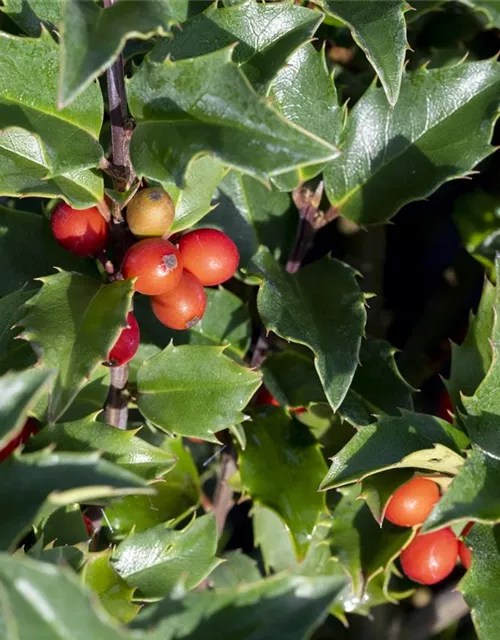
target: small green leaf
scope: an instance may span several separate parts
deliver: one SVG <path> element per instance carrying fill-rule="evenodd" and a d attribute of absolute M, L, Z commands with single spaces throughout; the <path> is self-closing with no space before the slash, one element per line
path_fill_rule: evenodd
<path fill-rule="evenodd" d="M 145 362 L 139 370 L 137 379 L 139 395 L 138 406 L 142 414 L 155 425 L 167 431 L 182 435 L 201 438 L 216 442 L 214 433 L 236 423 L 242 422 L 244 418 L 242 411 L 260 384 L 260 374 L 238 364 L 223 354 L 223 348 L 210 346 L 190 345 L 175 347 L 171 344 L 165 350 Z"/>
<path fill-rule="evenodd" d="M 498 95 L 500 80 L 500 66 L 495 59 L 435 69 L 422 69 L 405 74 L 397 104 L 393 108 L 388 104 L 382 91 L 373 85 L 357 103 L 348 118 L 341 145 L 343 152 L 340 157 L 329 163 L 324 173 L 326 190 L 330 202 L 347 218 L 359 224 L 381 223 L 388 220 L 406 203 L 427 197 L 446 181 L 466 175 L 495 149 L 490 143 L 493 126 L 498 114 Z M 371 5 L 391 6 L 391 2 L 370 2 Z M 364 2 L 344 2 L 351 7 Z M 385 41 L 393 45 L 384 33 Z"/>
<path fill-rule="evenodd" d="M 83 588 L 78 578 L 73 571 L 25 557 L 0 554 L 0 579 L 1 593 L 0 628 L 6 632 L 5 638 L 41 638 L 67 640 L 84 640 L 84 638 L 93 638 L 101 640 L 119 640 L 128 637 L 125 630 L 121 630 L 90 595 L 89 591 Z"/>
<path fill-rule="evenodd" d="M 282 519 L 275 511 L 256 502 L 252 509 L 252 518 L 255 546 L 259 548 L 262 555 L 265 568 L 267 574 L 276 573 L 287 570 L 297 565 L 297 557 L 290 531 L 285 523 Z"/>
<path fill-rule="evenodd" d="M 332 464 L 320 487 L 324 490 L 337 487 L 361 480 L 370 475 L 392 468 L 418 468 L 445 473 L 456 473 L 462 462 L 461 450 L 469 444 L 467 436 L 447 422 L 433 416 L 403 411 L 401 417 L 381 417 L 376 424 L 363 427 L 332 460 Z"/>
<path fill-rule="evenodd" d="M 289 1 L 267 4 L 258 3 L 254 0 L 247 0 L 228 6 L 210 5 L 204 12 L 195 16 L 183 24 L 181 29 L 175 31 L 173 39 L 164 39 L 153 51 L 152 58 L 157 61 L 163 61 L 168 55 L 177 60 L 205 55 L 238 43 L 234 55 L 234 61 L 239 64 L 252 84 L 258 89 L 264 88 L 273 77 L 285 64 L 290 54 L 301 45 L 310 40 L 323 18 L 321 13 L 293 3 Z"/>
<path fill-rule="evenodd" d="M 213 591 L 194 592 L 179 600 L 165 600 L 141 613 L 132 625 L 136 628 L 150 629 L 152 635 L 151 640 L 172 640 L 184 638 L 191 640 L 218 640 L 223 628 L 225 637 L 241 640 L 275 640 L 280 637 L 289 640 L 306 640 L 326 617 L 330 606 L 339 595 L 345 585 L 345 577 L 309 577 L 285 575 L 281 574 L 257 583 Z"/>
<path fill-rule="evenodd" d="M 171 13 L 169 0 L 123 0 L 103 9 L 93 2 L 86 0 L 63 0 L 62 5 L 61 38 L 61 72 L 59 94 L 59 105 L 63 107 L 69 104 L 112 64 L 123 48 L 128 39 L 136 38 L 147 39 L 155 35 L 164 35 L 175 21 Z"/>
<path fill-rule="evenodd" d="M 320 515 L 325 509 L 325 496 L 317 491 L 326 467 L 318 445 L 306 427 L 288 417 L 283 411 L 278 409 L 263 408 L 254 413 L 251 425 L 246 429 L 247 437 L 247 447 L 239 456 L 242 485 L 255 502 L 274 510 L 286 523 L 293 538 L 298 558 L 303 557 L 309 545 L 313 529 Z"/>
<path fill-rule="evenodd" d="M 92 261 L 78 258 L 62 248 L 55 239 L 52 233 L 49 221 L 41 215 L 0 206 L 0 271 L 3 275 L 0 284 L 0 295 L 5 295 L 22 287 L 27 284 L 33 285 L 32 280 L 41 276 L 49 275 L 54 273 L 54 266 L 70 271 L 93 275 L 97 273 Z M 37 242 L 32 242 L 35 237 Z"/>
<path fill-rule="evenodd" d="M 345 264 L 335 260 L 325 259 L 306 266 L 293 275 L 286 273 L 266 250 L 261 249 L 253 261 L 264 276 L 264 281 L 259 290 L 257 301 L 259 313 L 267 329 L 286 339 L 309 347 L 315 355 L 315 366 L 330 404 L 335 412 L 344 399 L 351 383 L 358 364 L 359 352 L 366 319 L 363 295 L 356 281 L 354 270 Z"/>
<path fill-rule="evenodd" d="M 17 373 L 8 373 L 0 378 L 0 450 L 4 448 L 6 444 L 21 432 L 27 417 L 28 413 L 42 393 L 48 386 L 54 373 L 46 369 L 37 368 Z"/>
<path fill-rule="evenodd" d="M 216 589 L 236 587 L 241 585 L 259 581 L 262 577 L 255 560 L 244 554 L 239 550 L 234 551 L 230 551 L 223 556 L 224 561 L 215 568 L 210 575 L 209 579 L 211 587 Z"/>
<path fill-rule="evenodd" d="M 500 521 L 500 498 L 496 489 L 500 481 L 500 461 L 486 454 L 478 448 L 473 447 L 462 468 L 441 499 L 436 505 L 424 524 L 423 530 L 427 531 L 438 529 L 448 524 L 462 520 L 476 520 L 492 524 Z"/>
<path fill-rule="evenodd" d="M 209 514 L 198 518 L 181 531 L 174 530 L 161 525 L 131 535 L 118 545 L 113 552 L 111 562 L 113 569 L 132 587 L 139 589 L 145 599 L 157 599 L 168 595 L 179 585 L 189 590 L 197 586 L 222 561 L 215 556 L 217 545 L 217 529 L 215 515 Z"/>
<path fill-rule="evenodd" d="M 25 314 L 24 304 L 34 295 L 35 291 L 25 291 L 21 290 L 10 294 L 0 299 L 0 375 L 8 371 L 25 369 L 36 363 L 36 357 L 31 347 L 21 340 L 15 340 L 20 331 L 16 324 Z"/>
<path fill-rule="evenodd" d="M 161 181 L 174 177 L 176 183 L 182 185 L 184 173 L 191 159 L 205 153 L 213 155 L 227 165 L 259 178 L 265 179 L 293 168 L 325 161 L 336 156 L 337 150 L 326 142 L 287 122 L 261 97 L 254 92 L 238 66 L 231 60 L 232 48 L 226 48 L 211 54 L 175 62 L 169 59 L 159 64 L 146 59 L 128 84 L 128 98 L 130 110 L 137 123 L 131 142 L 132 163 L 138 175 L 155 175 Z"/>
<path fill-rule="evenodd" d="M 125 319 L 130 307 L 134 284 L 130 281 L 118 281 L 107 285 L 81 275 L 62 272 L 42 279 L 43 287 L 28 303 L 28 313 L 21 323 L 24 328 L 22 337 L 30 342 L 40 354 L 42 364 L 57 370 L 58 374 L 48 403 L 47 418 L 49 422 L 56 421 L 64 412 L 93 372 L 104 361 L 126 323 Z"/>
<path fill-rule="evenodd" d="M 59 23 L 61 11 L 61 2 L 57 0 L 3 0 L 2 7 L 2 12 L 9 16 L 28 36 L 38 37 L 42 33 L 42 24 L 51 32 Z"/>
<path fill-rule="evenodd" d="M 113 569 L 110 563 L 111 549 L 106 549 L 100 552 L 87 554 L 87 560 L 82 571 L 82 580 L 84 584 L 96 593 L 103 608 L 114 618 L 123 623 L 130 622 L 140 610 L 141 606 L 132 602 L 135 588 L 129 586 Z"/>
<path fill-rule="evenodd" d="M 45 520 L 41 524 L 42 534 L 36 543 L 47 547 L 60 547 L 68 545 L 76 545 L 80 543 L 87 543 L 90 537 L 85 525 L 82 511 L 79 504 L 71 504 L 57 509 Z M 35 559 L 43 559 L 38 555 L 34 555 Z"/>
<path fill-rule="evenodd" d="M 323 0 L 322 5 L 326 11 L 339 18 L 350 27 L 353 38 L 364 52 L 379 77 L 387 98 L 391 106 L 395 105 L 398 99 L 400 89 L 406 50 L 408 46 L 406 38 L 406 28 L 404 13 L 409 7 L 404 0 L 360 0 L 354 2 L 347 0 Z"/>
<path fill-rule="evenodd" d="M 55 453 L 45 450 L 8 459 L 0 464 L 0 505 L 3 515 L 0 533 L 0 548 L 7 549 L 36 520 L 43 516 L 47 516 L 60 506 L 77 502 L 88 502 L 137 493 L 153 493 L 141 478 L 107 461 L 100 459 L 97 453 L 89 454 Z"/>
<path fill-rule="evenodd" d="M 89 416 L 79 421 L 47 426 L 29 442 L 29 450 L 35 450 L 54 445 L 58 451 L 85 453 L 99 450 L 104 458 L 146 479 L 153 479 L 162 476 L 174 466 L 175 458 L 166 452 L 143 441 L 136 435 L 136 431 L 128 430 L 124 431 L 95 421 L 96 416 Z"/>

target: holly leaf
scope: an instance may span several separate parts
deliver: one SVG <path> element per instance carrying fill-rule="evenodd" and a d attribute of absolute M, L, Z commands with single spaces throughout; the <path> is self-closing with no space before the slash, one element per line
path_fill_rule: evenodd
<path fill-rule="evenodd" d="M 159 478 L 175 466 L 175 458 L 168 453 L 142 440 L 136 435 L 139 430 L 129 430 L 123 431 L 96 421 L 96 414 L 78 421 L 47 426 L 39 433 L 29 441 L 29 450 L 35 450 L 54 445 L 58 451 L 85 453 L 96 451 L 101 452 L 103 458 L 112 462 L 146 479 Z"/>
<path fill-rule="evenodd" d="M 29 345 L 20 340 L 15 340 L 20 330 L 15 326 L 25 313 L 24 304 L 34 295 L 34 291 L 25 291 L 21 290 L 10 294 L 0 299 L 0 374 L 15 370 L 21 370 L 29 367 L 36 363 L 36 358 L 35 354 Z"/>
<path fill-rule="evenodd" d="M 305 345 L 314 353 L 316 369 L 331 407 L 335 412 L 344 399 L 354 376 L 358 363 L 359 352 L 366 319 L 363 295 L 356 281 L 354 270 L 347 265 L 336 260 L 324 259 L 300 269 L 298 273 L 292 275 L 285 272 L 265 249 L 261 249 L 254 259 L 254 263 L 264 276 L 257 298 L 258 310 L 266 328 L 287 340 Z"/>
<path fill-rule="evenodd" d="M 500 583 L 500 528 L 476 524 L 467 536 L 467 545 L 473 549 L 473 558 L 471 566 L 460 583 L 459 588 L 471 610 L 471 615 L 479 638 L 492 638 L 496 636 L 500 619 L 500 611 L 496 604 L 500 595 L 499 587 Z"/>
<path fill-rule="evenodd" d="M 105 510 L 105 524 L 109 525 L 110 533 L 116 538 L 124 537 L 132 531 L 138 532 L 148 529 L 165 522 L 174 520 L 181 521 L 197 508 L 200 500 L 200 480 L 196 466 L 188 449 L 183 444 L 181 437 L 165 439 L 161 447 L 168 455 L 176 458 L 176 466 L 164 477 L 149 485 L 154 489 L 154 494 L 144 495 L 130 495 L 114 501 Z"/>
<path fill-rule="evenodd" d="M 459 0 L 464 4 L 471 8 L 483 17 L 486 23 L 484 25 L 485 28 L 498 28 L 500 25 L 500 3 L 496 0 Z"/>
<path fill-rule="evenodd" d="M 193 17 L 182 25 L 182 29 L 175 32 L 173 39 L 164 39 L 153 51 L 152 58 L 157 61 L 163 61 L 168 56 L 178 60 L 205 55 L 237 43 L 233 58 L 242 69 L 252 84 L 258 89 L 263 89 L 287 61 L 288 57 L 300 46 L 311 39 L 323 18 L 321 13 L 288 1 L 271 4 L 262 4 L 252 0 L 248 0 L 227 6 L 210 5 L 204 12 Z"/>
<path fill-rule="evenodd" d="M 137 402 L 140 412 L 153 424 L 163 429 L 177 434 L 205 439 L 217 443 L 214 433 L 244 420 L 242 411 L 260 384 L 260 374 L 238 364 L 223 354 L 224 347 L 189 345 L 176 347 L 171 344 L 159 354 L 146 361 L 140 368 L 137 375 L 139 397 Z"/>
<path fill-rule="evenodd" d="M 429 531 L 441 528 L 447 524 L 467 519 L 490 523 L 500 522 L 500 501 L 497 497 L 496 487 L 500 481 L 500 460 L 491 457 L 474 446 L 465 461 L 464 465 L 424 523 L 423 530 Z"/>
<path fill-rule="evenodd" d="M 191 159 L 202 154 L 211 154 L 227 165 L 259 178 L 265 179 L 293 168 L 321 162 L 336 156 L 337 150 L 326 142 L 287 122 L 261 97 L 254 92 L 243 73 L 232 60 L 232 48 L 227 48 L 207 55 L 174 62 L 170 58 L 159 64 L 147 58 L 128 84 L 128 98 L 130 110 L 137 123 L 131 142 L 132 163 L 138 175 L 155 175 L 158 180 L 168 180 L 172 175 L 177 183 L 182 186 L 183 176 Z"/>
<path fill-rule="evenodd" d="M 221 628 L 228 638 L 270 640 L 281 637 L 290 640 L 305 640 L 321 623 L 327 615 L 329 607 L 339 595 L 345 584 L 345 577 L 310 577 L 281 575 L 254 583 L 220 590 L 194 592 L 180 599 L 166 599 L 142 612 L 133 623 L 133 627 L 151 630 L 151 640 L 171 640 L 183 638 L 187 640 L 214 640 L 220 638 Z"/>
<path fill-rule="evenodd" d="M 179 531 L 160 525 L 129 536 L 114 549 L 111 559 L 111 565 L 120 577 L 130 586 L 140 590 L 142 600 L 158 599 L 169 594 L 179 585 L 188 590 L 194 589 L 222 561 L 215 556 L 217 545 L 217 527 L 214 514 L 210 514 L 197 518 L 185 528 Z"/>
<path fill-rule="evenodd" d="M 2 85 L 0 89 L 0 105 L 3 129 L 21 127 L 40 137 L 49 167 L 45 177 L 50 178 L 98 166 L 104 153 L 98 140 L 103 118 L 103 102 L 99 85 L 90 86 L 70 108 L 57 110 L 57 90 L 59 66 L 59 47 L 45 30 L 39 39 L 23 38 L 0 32 L 0 58 L 3 62 Z M 44 60 L 37 73 L 33 74 L 33 60 Z M 18 155 L 24 158 L 24 149 L 20 148 Z"/>
<path fill-rule="evenodd" d="M 59 23 L 61 11 L 61 2 L 52 0 L 4 0 L 2 4 L 2 12 L 9 16 L 27 35 L 34 37 L 39 37 L 42 32 L 42 24 L 50 31 L 54 30 Z"/>
<path fill-rule="evenodd" d="M 267 574 L 276 573 L 287 570 L 297 565 L 297 557 L 293 541 L 289 529 L 281 517 L 272 509 L 257 503 L 252 506 L 252 518 L 255 546 L 259 548 L 262 555 L 264 566 Z"/>
<path fill-rule="evenodd" d="M 8 373 L 0 378 L 0 450 L 6 446 L 8 442 L 21 433 L 29 412 L 45 389 L 49 386 L 53 373 L 48 369 L 36 368 L 17 373 Z"/>
<path fill-rule="evenodd" d="M 83 635 L 101 640 L 119 640 L 128 636 L 125 630 L 120 629 L 98 604 L 87 589 L 83 587 L 78 577 L 71 570 L 31 559 L 25 556 L 0 554 L 0 571 L 1 601 L 0 624 L 12 638 L 58 638 L 66 640 L 79 640 Z"/>
<path fill-rule="evenodd" d="M 24 329 L 20 337 L 29 341 L 40 356 L 42 364 L 58 371 L 54 386 L 48 400 L 47 421 L 54 422 L 62 415 L 93 372 L 104 361 L 126 323 L 126 316 L 130 308 L 133 291 L 133 281 L 117 281 L 107 285 L 85 276 L 63 272 L 42 278 L 43 288 L 27 302 L 28 313 L 21 323 Z"/>
<path fill-rule="evenodd" d="M 50 222 L 42 215 L 0 206 L 0 271 L 4 276 L 0 283 L 0 295 L 4 296 L 19 289 L 27 284 L 33 285 L 32 280 L 38 277 L 53 274 L 56 266 L 60 268 L 90 275 L 96 275 L 96 270 L 92 261 L 78 258 L 62 248 L 55 239 L 51 231 Z M 37 239 L 36 243 L 33 242 L 33 237 Z"/>
<path fill-rule="evenodd" d="M 216 567 L 211 573 L 209 578 L 210 586 L 216 589 L 236 587 L 245 584 L 260 581 L 262 577 L 257 565 L 257 561 L 241 552 L 241 550 L 230 551 L 223 556 L 223 562 Z"/>
<path fill-rule="evenodd" d="M 281 192 L 274 188 L 263 185 L 260 181 L 236 171 L 230 171 L 220 184 L 217 200 L 217 207 L 205 218 L 204 223 L 224 231 L 237 245 L 240 255 L 240 268 L 247 269 L 250 261 L 261 245 L 267 246 L 276 259 L 287 258 L 296 233 L 297 213 L 291 206 L 290 196 Z"/>
<path fill-rule="evenodd" d="M 91 502 L 136 493 L 152 493 L 145 481 L 135 475 L 105 460 L 101 460 L 98 453 L 86 454 L 62 453 L 52 453 L 48 449 L 40 452 L 12 457 L 0 464 L 0 504 L 3 514 L 2 527 L 0 533 L 0 548 L 7 549 L 24 533 L 31 524 L 42 517 L 46 517 L 60 506 L 80 502 Z M 12 500 L 12 495 L 16 495 L 16 500 Z"/>
<path fill-rule="evenodd" d="M 332 464 L 321 485 L 321 490 L 330 489 L 361 480 L 372 474 L 394 468 L 415 468 L 455 474 L 463 462 L 461 452 L 469 443 L 467 436 L 447 422 L 433 416 L 402 411 L 401 417 L 382 416 L 374 425 L 362 427 L 355 435 L 332 460 Z"/>
<path fill-rule="evenodd" d="M 127 40 L 134 38 L 147 39 L 155 35 L 165 35 L 175 22 L 170 8 L 171 2 L 167 0 L 130 0 L 122 1 L 103 9 L 93 2 L 85 0 L 66 0 L 62 2 L 61 39 L 61 74 L 59 92 L 59 105 L 63 107 L 69 104 L 112 64 L 123 48 Z"/>
<path fill-rule="evenodd" d="M 498 112 L 498 95 L 500 79 L 500 66 L 495 59 L 433 69 L 420 69 L 404 75 L 398 102 L 392 108 L 387 102 L 382 90 L 372 85 L 349 114 L 341 144 L 343 155 L 328 164 L 324 172 L 326 191 L 331 204 L 338 208 L 342 215 L 359 224 L 381 223 L 388 220 L 406 203 L 427 197 L 446 181 L 467 175 L 475 165 L 494 151 L 490 143 L 493 128 Z M 393 7 L 392 2 L 370 2 L 370 5 Z M 345 6 L 357 6 L 364 2 L 345 2 Z M 393 47 L 384 30 L 384 41 Z"/>
<path fill-rule="evenodd" d="M 299 559 L 303 557 L 310 543 L 310 537 L 320 515 L 325 509 L 325 496 L 317 491 L 326 467 L 318 445 L 305 426 L 289 418 L 282 410 L 264 407 L 254 413 L 251 425 L 246 429 L 247 439 L 247 446 L 239 455 L 239 466 L 243 488 L 249 493 L 255 503 L 261 504 L 275 511 L 283 520 L 289 528 Z"/>
<path fill-rule="evenodd" d="M 404 13 L 409 9 L 409 5 L 403 0 L 392 0 L 386 1 L 374 0 L 359 0 L 355 2 L 343 0 L 323 0 L 322 5 L 327 12 L 338 18 L 350 28 L 354 40 L 364 52 L 368 60 L 373 67 L 380 80 L 390 106 L 394 106 L 398 102 L 406 50 L 408 46 L 406 38 L 406 28 Z M 386 37 L 389 32 L 391 37 Z"/>

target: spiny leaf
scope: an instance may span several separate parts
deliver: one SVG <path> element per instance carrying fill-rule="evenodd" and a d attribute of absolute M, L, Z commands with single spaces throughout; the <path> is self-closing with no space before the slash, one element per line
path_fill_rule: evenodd
<path fill-rule="evenodd" d="M 2 12 L 9 16 L 28 36 L 38 37 L 41 33 L 43 24 L 48 30 L 53 30 L 58 24 L 60 20 L 61 10 L 61 2 L 57 0 L 3 0 L 2 7 Z"/>
<path fill-rule="evenodd" d="M 406 203 L 427 197 L 446 181 L 466 175 L 482 160 L 495 150 L 490 143 L 493 126 L 498 114 L 498 94 L 500 83 L 500 66 L 495 59 L 435 69 L 420 69 L 404 75 L 399 100 L 393 108 L 388 104 L 382 91 L 373 85 L 357 103 L 348 118 L 341 145 L 343 153 L 328 165 L 324 173 L 327 194 L 331 203 L 339 209 L 342 215 L 360 224 L 380 223 L 389 219 Z M 363 2 L 345 2 L 346 5 L 354 6 Z M 379 2 L 380 6 L 391 6 L 391 2 Z"/>
<path fill-rule="evenodd" d="M 36 293 L 32 290 L 28 291 L 19 290 L 0 299 L 0 374 L 15 370 L 21 370 L 33 365 L 36 363 L 36 357 L 34 352 L 29 345 L 21 340 L 16 340 L 19 330 L 15 325 L 22 318 L 25 312 L 24 304 Z"/>

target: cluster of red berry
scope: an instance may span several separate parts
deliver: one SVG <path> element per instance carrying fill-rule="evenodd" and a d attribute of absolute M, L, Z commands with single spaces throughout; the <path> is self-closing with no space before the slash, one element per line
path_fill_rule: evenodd
<path fill-rule="evenodd" d="M 182 235 L 176 243 L 168 239 L 175 214 L 175 207 L 171 198 L 162 188 L 155 187 L 142 189 L 133 197 L 127 207 L 126 218 L 131 231 L 139 240 L 128 249 L 122 261 L 121 270 L 124 279 L 135 278 L 135 291 L 150 296 L 152 309 L 158 320 L 171 329 L 180 330 L 189 329 L 201 319 L 206 310 L 206 295 L 204 287 L 218 285 L 231 278 L 237 270 L 239 259 L 239 252 L 233 241 L 225 233 L 210 228 L 193 230 Z M 51 220 L 53 235 L 64 248 L 81 257 L 96 256 L 106 247 L 108 240 L 108 225 L 97 207 L 81 210 L 74 209 L 65 203 L 60 203 L 55 209 Z M 112 366 L 123 365 L 135 355 L 139 345 L 139 327 L 133 314 L 129 313 L 126 326 L 108 357 L 108 363 Z"/>
<path fill-rule="evenodd" d="M 469 569 L 472 559 L 472 553 L 463 540 L 459 540 L 451 528 L 444 528 L 437 531 L 425 534 L 418 533 L 408 546 L 401 553 L 400 560 L 404 573 L 411 579 L 424 585 L 432 585 L 446 578 L 454 570 L 458 556 L 465 567 Z M 397 489 L 391 497 L 385 512 L 385 518 L 395 525 L 406 527 L 420 526 L 425 521 L 440 498 L 439 486 L 433 481 L 427 478 L 415 477 Z M 465 537 L 474 523 L 469 523 L 460 536 Z"/>

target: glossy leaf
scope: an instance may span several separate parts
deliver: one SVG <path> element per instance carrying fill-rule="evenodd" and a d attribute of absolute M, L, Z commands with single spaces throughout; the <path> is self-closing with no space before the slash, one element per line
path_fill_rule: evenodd
<path fill-rule="evenodd" d="M 453 427 L 445 421 L 433 416 L 402 411 L 402 417 L 381 417 L 376 424 L 363 427 L 332 460 L 332 464 L 321 485 L 321 489 L 329 489 L 361 480 L 370 475 L 392 468 L 415 468 L 444 473 L 456 473 L 462 462 L 461 450 L 467 446 L 468 440 L 464 433 Z"/>
<path fill-rule="evenodd" d="M 253 505 L 252 512 L 252 520 L 255 546 L 259 548 L 262 555 L 265 569 L 267 574 L 281 572 L 297 565 L 297 557 L 293 541 L 287 526 L 279 515 L 273 510 L 258 503 Z"/>
<path fill-rule="evenodd" d="M 272 408 L 264 408 L 256 411 L 251 424 L 246 428 L 247 446 L 239 455 L 240 469 L 242 485 L 255 502 L 274 510 L 284 521 L 288 527 L 293 538 L 298 557 L 302 558 L 308 547 L 311 534 L 320 515 L 325 510 L 325 495 L 318 492 L 318 487 L 324 474 L 326 467 L 318 446 L 306 427 L 288 417 L 282 410 Z"/>
<path fill-rule="evenodd" d="M 88 542 L 90 537 L 85 525 L 82 511 L 79 504 L 71 504 L 57 509 L 41 522 L 41 536 L 36 543 L 46 548 L 44 549 L 54 548 Z M 37 559 L 42 559 L 40 555 L 35 553 L 34 557 Z"/>
<path fill-rule="evenodd" d="M 289 56 L 301 45 L 310 40 L 322 20 L 321 13 L 288 1 L 268 4 L 262 4 L 252 0 L 248 0 L 228 6 L 210 5 L 204 12 L 195 16 L 182 25 L 182 29 L 175 32 L 173 39 L 164 39 L 152 53 L 153 60 L 162 61 L 170 55 L 175 61 L 205 55 L 237 43 L 233 59 L 239 64 L 252 84 L 259 89 L 263 88 L 285 64 Z"/>
<path fill-rule="evenodd" d="M 155 447 L 140 439 L 134 430 L 123 431 L 95 421 L 96 416 L 90 416 L 79 421 L 47 426 L 38 434 L 30 440 L 29 449 L 34 450 L 53 445 L 59 451 L 86 453 L 94 451 L 101 451 L 102 457 L 146 479 L 153 479 L 162 476 L 175 465 L 175 458 L 167 452 Z"/>
<path fill-rule="evenodd" d="M 496 487 L 500 481 L 500 461 L 489 456 L 479 449 L 474 447 L 469 454 L 461 470 L 455 478 L 441 499 L 436 505 L 424 524 L 425 531 L 441 528 L 447 524 L 462 520 L 476 520 L 489 523 L 500 522 L 500 501 L 497 497 Z"/>
<path fill-rule="evenodd" d="M 51 231 L 50 223 L 44 216 L 32 213 L 4 207 L 0 207 L 0 272 L 4 275 L 0 281 L 0 295 L 4 296 L 26 285 L 33 285 L 32 280 L 41 276 L 53 274 L 55 267 L 91 275 L 96 273 L 96 269 L 90 260 L 80 259 L 66 251 L 56 242 Z M 37 242 L 32 242 L 35 237 Z"/>
<path fill-rule="evenodd" d="M 48 369 L 36 368 L 18 373 L 8 373 L 0 378 L 0 450 L 4 448 L 14 437 L 20 434 L 30 411 L 43 391 L 49 386 L 53 373 Z"/>
<path fill-rule="evenodd" d="M 164 351 L 148 360 L 139 369 L 137 381 L 139 394 L 138 406 L 142 414 L 155 425 L 167 431 L 186 436 L 197 437 L 216 442 L 214 433 L 236 423 L 240 423 L 244 418 L 242 411 L 260 384 L 260 374 L 238 364 L 223 354 L 223 348 L 197 345 L 176 346 L 170 345 Z"/>
<path fill-rule="evenodd" d="M 463 3 L 481 15 L 484 19 L 487 27 L 491 27 L 498 28 L 500 25 L 500 6 L 497 0 L 461 0 Z"/>
<path fill-rule="evenodd" d="M 130 308 L 133 288 L 132 281 L 119 281 L 106 285 L 87 277 L 64 272 L 41 279 L 43 287 L 28 303 L 28 313 L 21 323 L 24 329 L 22 337 L 30 342 L 39 354 L 42 364 L 57 370 L 58 374 L 48 403 L 47 414 L 48 421 L 54 421 L 62 415 L 92 372 L 106 360 L 110 349 L 116 341 L 121 330 L 126 324 L 125 318 Z"/>
<path fill-rule="evenodd" d="M 305 640 L 327 615 L 329 607 L 338 596 L 345 584 L 345 579 L 341 577 L 309 577 L 280 575 L 253 584 L 214 591 L 205 591 L 189 594 L 181 600 L 165 600 L 143 612 L 134 622 L 134 627 L 149 629 L 153 640 L 171 640 L 184 638 L 188 640 L 215 640 L 220 637 L 221 629 L 228 638 L 270 640 L 285 638 L 289 640 Z"/>
<path fill-rule="evenodd" d="M 353 38 L 364 52 L 379 77 L 388 101 L 391 106 L 395 105 L 398 99 L 400 89 L 406 50 L 408 46 L 406 38 L 406 28 L 404 13 L 409 7 L 404 0 L 358 0 L 354 2 L 350 0 L 323 0 L 322 5 L 326 11 L 339 18 L 350 27 Z"/>
<path fill-rule="evenodd" d="M 296 233 L 297 215 L 291 206 L 291 201 L 289 196 L 263 184 L 259 181 L 237 171 L 232 171 L 220 182 L 216 208 L 205 218 L 204 223 L 221 230 L 230 236 L 237 246 L 240 254 L 240 267 L 246 270 L 252 257 L 261 245 L 266 245 L 277 259 L 287 259 Z"/>
<path fill-rule="evenodd" d="M 30 638 L 68 640 L 84 640 L 90 636 L 100 640 L 117 640 L 127 637 L 125 631 L 119 628 L 91 596 L 89 591 L 83 588 L 77 576 L 70 570 L 24 557 L 0 554 L 0 577 L 1 593 L 0 628 L 6 630 L 6 638 Z"/>
<path fill-rule="evenodd" d="M 327 143 L 285 121 L 267 102 L 253 91 L 242 72 L 232 60 L 232 48 L 226 48 L 211 54 L 175 62 L 169 59 L 159 64 L 146 59 L 127 86 L 130 111 L 137 122 L 131 141 L 131 154 L 134 167 L 139 175 L 155 175 L 157 180 L 169 179 L 172 175 L 178 184 L 182 184 L 184 173 L 192 157 L 205 153 L 213 155 L 225 164 L 256 177 L 267 178 L 296 167 L 309 165 L 335 157 L 337 151 Z"/>
<path fill-rule="evenodd" d="M 0 374 L 15 370 L 22 370 L 36 363 L 36 357 L 34 352 L 29 345 L 21 340 L 15 340 L 20 331 L 16 324 L 25 314 L 24 304 L 34 295 L 34 291 L 25 291 L 21 290 L 10 294 L 0 299 Z"/>
<path fill-rule="evenodd" d="M 138 532 L 172 520 L 181 520 L 195 510 L 199 503 L 200 497 L 200 480 L 196 466 L 190 453 L 183 444 L 182 438 L 165 438 L 162 448 L 168 455 L 175 457 L 177 461 L 175 467 L 163 478 L 150 485 L 155 493 L 150 495 L 132 495 L 116 500 L 106 508 L 104 523 L 108 526 L 113 537 L 121 538 L 134 530 Z"/>
<path fill-rule="evenodd" d="M 217 545 L 217 529 L 215 517 L 211 514 L 197 518 L 183 530 L 179 531 L 160 525 L 139 533 L 132 534 L 116 547 L 111 558 L 111 566 L 129 585 L 140 590 L 141 596 L 147 599 L 157 599 L 168 595 L 179 585 L 188 590 L 192 589 L 208 576 L 213 569 L 222 561 L 215 556 Z"/>
<path fill-rule="evenodd" d="M 43 24 L 48 30 L 53 30 L 59 23 L 61 12 L 61 4 L 59 0 L 3 0 L 2 12 L 9 16 L 28 36 L 38 37 L 41 33 Z"/>
<path fill-rule="evenodd" d="M 209 581 L 212 588 L 218 589 L 236 587 L 241 585 L 259 581 L 262 577 L 257 565 L 256 561 L 247 555 L 243 554 L 239 549 L 235 551 L 230 551 L 223 556 L 223 562 L 216 567 L 211 573 L 209 577 Z"/>
<path fill-rule="evenodd" d="M 356 281 L 354 270 L 345 264 L 335 260 L 325 259 L 306 266 L 293 275 L 286 273 L 272 257 L 268 251 L 261 250 L 253 260 L 264 277 L 257 299 L 259 313 L 266 328 L 283 338 L 309 347 L 315 356 L 315 366 L 330 404 L 335 412 L 344 399 L 351 383 L 358 364 L 359 352 L 366 319 L 363 295 Z"/>
<path fill-rule="evenodd" d="M 99 454 L 52 453 L 48 450 L 9 459 L 0 464 L 0 507 L 4 513 L 0 533 L 0 545 L 2 549 L 8 548 L 39 517 L 48 515 L 60 506 L 77 502 L 89 502 L 136 493 L 151 493 L 143 479 L 107 461 L 99 459 Z"/>
<path fill-rule="evenodd" d="M 341 145 L 343 152 L 340 157 L 329 164 L 324 173 L 326 190 L 330 202 L 337 207 L 342 215 L 360 224 L 380 223 L 388 220 L 406 203 L 427 197 L 446 181 L 467 175 L 482 160 L 495 150 L 490 144 L 492 129 L 498 113 L 497 93 L 500 82 L 500 66 L 494 59 L 435 69 L 422 69 L 405 74 L 397 104 L 393 108 L 389 105 L 382 91 L 373 85 L 357 103 L 348 118 Z M 377 4 L 391 6 L 387 1 Z"/>
<path fill-rule="evenodd" d="M 3 62 L 2 79 L 3 83 L 0 92 L 0 104 L 3 128 L 20 127 L 40 137 L 48 166 L 45 177 L 51 178 L 98 166 L 103 154 L 98 140 L 103 118 L 103 99 L 98 85 L 91 86 L 69 108 L 58 110 L 56 105 L 59 64 L 59 48 L 47 31 L 43 31 L 39 39 L 21 38 L 0 32 L 0 58 Z M 16 152 L 21 158 L 32 157 L 31 148 L 21 148 Z M 33 60 L 43 61 L 34 75 L 33 71 Z"/>

